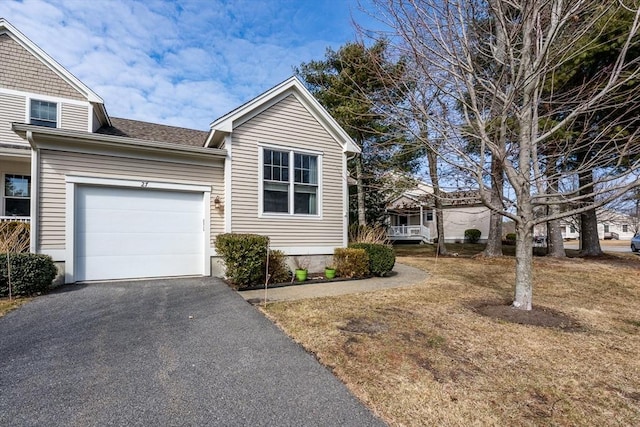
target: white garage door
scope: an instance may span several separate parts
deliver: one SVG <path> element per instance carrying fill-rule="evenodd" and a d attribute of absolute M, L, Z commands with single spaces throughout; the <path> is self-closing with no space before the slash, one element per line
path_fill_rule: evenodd
<path fill-rule="evenodd" d="M 91 186 L 78 186 L 75 201 L 75 256 L 74 275 L 76 281 L 189 275 L 203 274 L 204 256 L 203 193 Z"/>

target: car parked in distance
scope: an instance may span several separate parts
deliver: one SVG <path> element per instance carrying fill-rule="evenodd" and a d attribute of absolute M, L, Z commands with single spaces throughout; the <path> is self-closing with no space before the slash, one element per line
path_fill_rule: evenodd
<path fill-rule="evenodd" d="M 635 252 L 639 252 L 640 250 L 640 233 L 636 233 L 632 239 L 631 238 L 631 242 L 630 246 L 632 251 Z"/>

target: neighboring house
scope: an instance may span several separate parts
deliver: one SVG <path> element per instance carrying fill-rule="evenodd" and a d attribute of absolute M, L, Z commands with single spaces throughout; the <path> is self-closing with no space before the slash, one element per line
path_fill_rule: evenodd
<path fill-rule="evenodd" d="M 359 148 L 295 77 L 289 79 L 212 123 L 208 132 L 109 117 L 102 99 L 5 20 L 0 18 L 0 171 L 4 185 L 1 220 L 31 222 L 31 252 L 52 255 L 67 283 L 94 280 L 212 274 L 220 273 L 213 241 L 222 232 L 256 233 L 270 236 L 272 248 L 283 250 L 290 255 L 328 256 L 347 243 L 347 157 L 359 152 Z"/>
<path fill-rule="evenodd" d="M 607 209 L 598 209 L 597 214 L 598 222 L 597 226 L 598 230 L 599 239 L 630 240 L 634 235 L 638 226 L 638 219 L 626 214 Z M 579 225 L 577 221 L 572 221 L 570 217 L 560 221 L 560 225 L 563 238 L 569 240 L 580 239 Z M 546 228 L 545 224 L 536 225 L 535 232 L 537 236 L 546 236 Z"/>
<path fill-rule="evenodd" d="M 437 236 L 436 218 L 434 206 L 433 188 L 429 184 L 418 182 L 414 188 L 404 192 L 387 205 L 387 212 L 389 220 L 388 236 L 393 241 L 407 241 L 431 243 Z M 445 242 L 464 242 L 464 232 L 468 229 L 479 229 L 481 233 L 480 242 L 486 242 L 488 236 L 490 217 L 490 210 L 481 203 L 477 191 L 457 191 L 455 192 L 445 192 L 442 198 L 443 206 L 443 221 L 445 238 Z"/>

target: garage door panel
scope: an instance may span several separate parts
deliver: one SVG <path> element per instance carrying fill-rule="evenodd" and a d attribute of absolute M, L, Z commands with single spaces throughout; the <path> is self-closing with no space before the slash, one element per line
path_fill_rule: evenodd
<path fill-rule="evenodd" d="M 203 230 L 204 202 L 202 193 L 113 187 L 78 186 L 76 193 L 75 222 L 75 276 L 78 281 L 187 275 L 202 274 L 204 265 L 204 252 L 205 234 Z"/>
<path fill-rule="evenodd" d="M 200 248 L 201 244 L 196 246 L 192 243 L 201 237 L 201 233 L 179 233 L 171 238 L 170 242 L 167 242 L 167 236 L 162 236 L 157 233 L 93 233 L 83 238 L 86 240 L 84 253 L 94 256 L 107 256 L 111 254 L 133 255 L 142 253 L 159 254 L 199 254 L 203 252 Z M 135 245 L 130 243 L 132 239 L 135 240 Z"/>
<path fill-rule="evenodd" d="M 121 226 L 117 229 L 125 233 L 142 232 L 157 232 L 159 229 L 159 218 L 149 218 L 149 211 L 138 210 L 134 211 L 115 211 L 110 209 L 98 210 L 79 210 L 80 218 L 85 218 L 77 222 L 79 228 L 96 232 L 108 232 L 113 230 L 113 223 L 117 223 Z M 163 220 L 168 224 L 167 231 L 172 232 L 202 232 L 202 222 L 196 222 L 192 221 L 193 213 L 169 212 L 162 212 Z M 159 214 L 159 211 L 154 211 L 153 215 Z"/>
<path fill-rule="evenodd" d="M 182 212 L 186 210 L 196 211 L 196 207 L 188 203 L 193 200 L 194 193 L 184 192 L 178 192 L 124 188 L 118 188 L 116 192 L 113 187 L 83 187 L 83 191 L 79 193 L 75 203 L 78 209 L 86 208 L 89 206 L 94 209 L 113 209 L 130 210 L 177 211 Z M 184 202 L 184 206 L 168 204 L 166 202 L 169 194 L 170 199 L 177 203 Z"/>

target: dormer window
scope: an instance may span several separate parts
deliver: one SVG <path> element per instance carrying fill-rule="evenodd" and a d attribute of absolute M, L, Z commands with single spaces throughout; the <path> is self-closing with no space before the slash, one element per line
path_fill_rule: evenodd
<path fill-rule="evenodd" d="M 57 127 L 57 103 L 38 100 L 31 100 L 30 111 L 30 124 L 55 128 Z"/>

